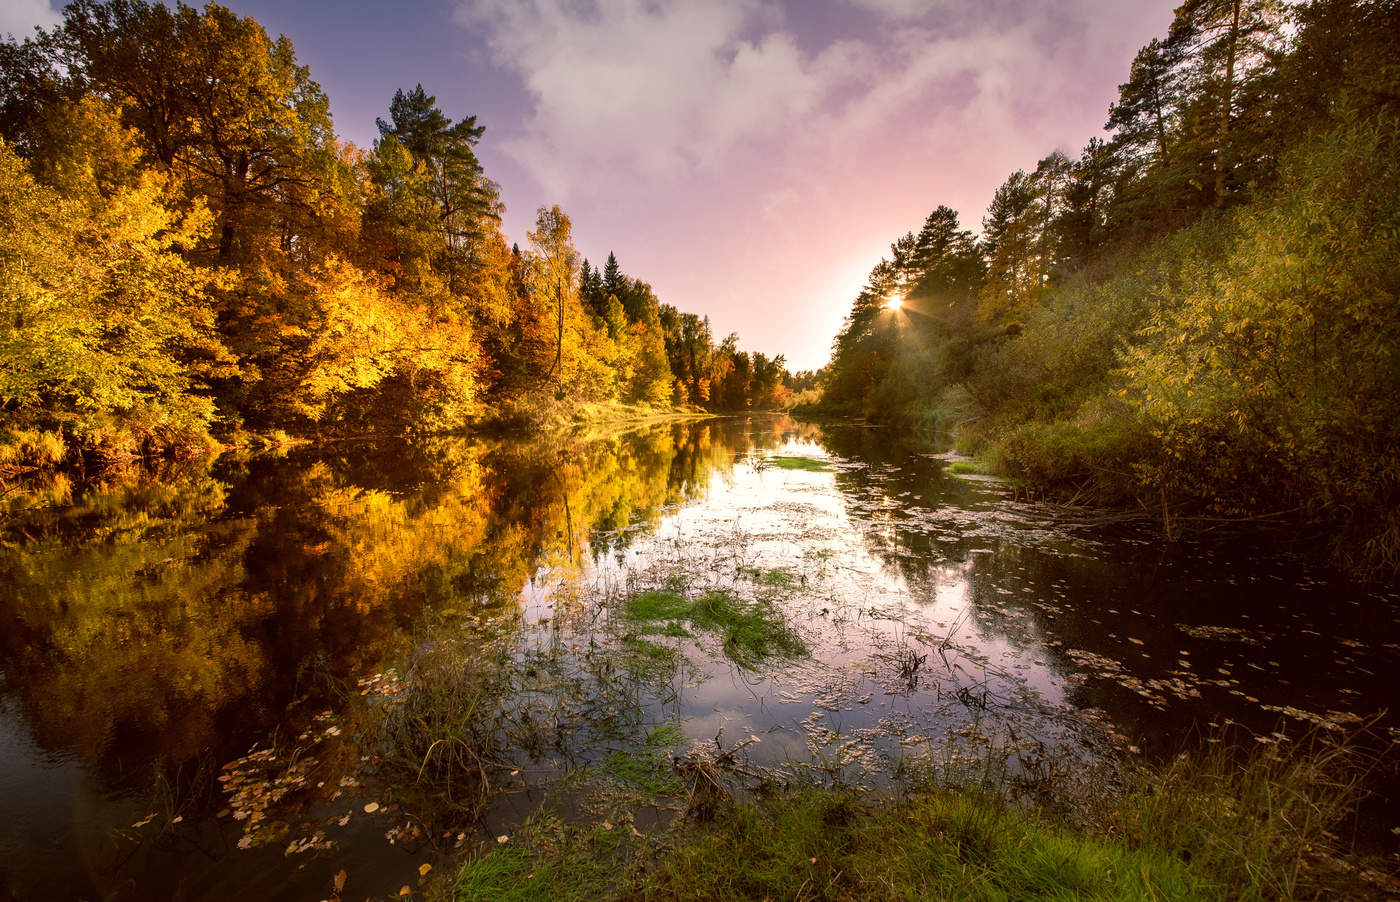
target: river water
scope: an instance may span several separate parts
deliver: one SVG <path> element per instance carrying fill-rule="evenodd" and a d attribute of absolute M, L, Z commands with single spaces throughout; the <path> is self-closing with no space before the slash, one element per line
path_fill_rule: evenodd
<path fill-rule="evenodd" d="M 624 787 L 648 786 L 645 754 L 726 756 L 736 778 L 805 779 L 887 790 L 911 770 L 997 763 L 1002 780 L 1067 775 L 1110 781 L 1121 762 L 1219 738 L 1286 745 L 1311 730 L 1344 731 L 1369 722 L 1373 737 L 1394 737 L 1400 650 L 1396 594 L 1350 582 L 1314 562 L 1287 534 L 1166 544 L 1146 523 L 1028 503 L 1007 483 L 957 472 L 953 458 L 904 443 L 886 429 L 755 416 L 670 425 L 617 435 L 524 441 L 453 438 L 332 444 L 151 472 L 56 478 L 9 491 L 0 544 L 0 889 L 19 899 L 327 898 L 343 869 L 349 898 L 420 890 L 424 865 L 443 871 L 457 846 L 508 832 L 553 788 L 588 774 Z M 390 777 L 384 723 L 402 724 L 412 681 L 429 672 L 459 674 L 475 654 L 513 667 L 487 727 L 497 750 L 489 797 L 474 828 L 448 829 Z M 645 622 L 627 614 L 627 600 L 649 591 L 690 602 L 719 593 L 778 622 L 791 642 L 782 650 L 746 649 L 706 620 Z M 1390 836 L 1384 797 L 1371 832 Z M 427 664 L 457 653 L 447 671 Z"/>

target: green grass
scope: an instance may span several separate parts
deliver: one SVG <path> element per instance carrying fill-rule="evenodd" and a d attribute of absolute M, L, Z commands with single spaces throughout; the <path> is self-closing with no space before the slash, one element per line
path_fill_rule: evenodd
<path fill-rule="evenodd" d="M 740 572 L 748 577 L 755 583 L 765 587 L 779 589 L 796 587 L 803 581 L 802 577 L 796 573 L 785 569 L 763 569 L 755 567 L 741 568 Z"/>
<path fill-rule="evenodd" d="M 798 789 L 777 797 L 729 804 L 713 822 L 677 822 L 659 836 L 646 836 L 610 825 L 573 829 L 553 820 L 531 823 L 506 846 L 491 848 L 464 865 L 455 888 L 457 900 L 499 899 L 862 900 L 1275 900 L 1379 898 L 1382 894 L 1364 871 L 1344 862 L 1337 836 L 1359 800 L 1366 758 L 1344 743 L 1321 741 L 1281 754 L 1271 747 L 1246 755 L 1218 747 L 1142 771 L 1122 789 L 1107 789 L 1089 810 L 1071 820 L 1016 807 L 994 792 L 930 788 L 895 802 L 860 796 L 857 792 Z M 671 734 L 674 723 L 651 731 Z"/>
<path fill-rule="evenodd" d="M 639 621 L 683 620 L 689 615 L 690 605 L 681 593 L 668 590 L 651 590 L 630 597 L 625 601 L 624 610 L 629 618 Z"/>
<path fill-rule="evenodd" d="M 765 459 L 767 464 L 782 469 L 815 472 L 826 472 L 832 469 L 830 462 L 807 457 L 795 456 L 773 456 Z"/>
<path fill-rule="evenodd" d="M 452 887 L 450 898 L 464 902 L 545 902 L 581 902 L 621 896 L 623 887 L 619 871 L 631 856 L 630 830 L 573 827 L 551 818 L 527 824 L 520 835 L 468 863 L 459 873 Z"/>
<path fill-rule="evenodd" d="M 1214 898 L 1183 861 L 1156 852 L 1124 848 L 1104 839 L 1076 834 L 1005 807 L 999 800 L 980 795 L 940 793 L 894 805 L 864 807 L 841 794 L 802 792 L 775 800 L 737 805 L 712 824 L 674 827 L 660 842 L 621 830 L 570 828 L 547 821 L 464 865 L 453 891 L 459 902 L 482 900 L 615 899 L 734 900 L 1037 899 L 1116 900 Z"/>
<path fill-rule="evenodd" d="M 1199 897 L 1191 874 L 1181 861 L 1150 851 L 1127 849 L 1099 837 L 1081 835 L 1005 807 L 999 799 L 973 794 L 940 793 L 914 799 L 898 806 L 863 807 L 840 794 L 804 793 L 769 803 L 736 806 L 716 828 L 688 832 L 647 878 L 647 897 L 674 899 L 1008 899 L 1072 899 L 1099 900 L 1188 899 Z"/>
<path fill-rule="evenodd" d="M 666 590 L 651 590 L 627 598 L 622 605 L 625 616 L 634 623 L 667 635 L 686 635 L 683 624 L 719 635 L 726 653 L 739 663 L 749 665 L 769 657 L 793 657 L 805 654 L 807 650 L 799 635 L 786 622 L 779 611 L 767 604 L 746 601 L 726 591 L 713 591 L 690 603 L 678 592 Z"/>

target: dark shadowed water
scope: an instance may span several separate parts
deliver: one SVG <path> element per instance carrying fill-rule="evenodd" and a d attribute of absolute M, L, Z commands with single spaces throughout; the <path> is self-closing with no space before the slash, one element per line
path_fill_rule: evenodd
<path fill-rule="evenodd" d="M 671 725 L 670 745 L 739 746 L 752 768 L 881 788 L 911 766 L 946 764 L 997 749 L 1015 772 L 1057 763 L 1088 773 L 1138 755 L 1165 755 L 1232 722 L 1258 743 L 1291 743 L 1310 729 L 1347 730 L 1378 717 L 1374 733 L 1393 736 L 1400 649 L 1396 594 L 1349 582 L 1315 563 L 1283 533 L 1241 542 L 1165 543 L 1147 527 L 1025 503 L 1004 483 L 949 472 L 950 459 L 902 444 L 886 430 L 754 416 L 656 428 L 617 436 L 533 442 L 456 439 L 346 443 L 152 473 L 56 480 L 10 490 L 0 541 L 0 887 L 16 899 L 328 898 L 336 872 L 348 871 L 346 897 L 385 896 L 419 886 L 421 865 L 443 867 L 456 837 L 430 836 L 374 776 L 373 718 L 395 695 L 406 662 L 448 631 L 486 633 L 529 666 L 531 697 L 580 696 L 550 709 L 556 735 L 547 748 L 525 748 L 480 831 L 508 833 L 540 785 L 627 747 L 619 722 L 635 730 Z M 662 586 L 691 599 L 719 589 L 763 606 L 787 622 L 808 653 L 747 659 L 702 628 L 647 632 L 619 614 L 621 597 Z M 668 664 L 624 684 L 597 649 L 648 648 Z M 1384 838 L 1395 816 L 1381 803 L 1372 826 Z"/>

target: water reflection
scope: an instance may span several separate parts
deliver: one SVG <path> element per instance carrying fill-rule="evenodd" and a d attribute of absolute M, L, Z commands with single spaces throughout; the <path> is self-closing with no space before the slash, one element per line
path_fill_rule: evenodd
<path fill-rule="evenodd" d="M 637 530 L 704 489 L 713 474 L 731 466 L 735 451 L 765 440 L 736 424 L 663 427 L 601 441 L 510 442 L 444 438 L 301 449 L 281 457 L 234 458 L 158 473 L 125 473 L 79 486 L 44 487 L 55 507 L 16 497 L 0 534 L 0 653 L 7 701 L 0 720 L 10 740 L 0 761 L 4 784 L 28 787 L 1 800 L 0 872 L 22 898 L 39 887 L 55 898 L 111 889 L 105 873 L 71 883 L 77 831 L 56 830 L 45 849 L 36 848 L 26 828 L 42 810 L 104 809 L 87 817 L 110 828 L 140 817 L 154 796 L 172 793 L 199 811 L 222 803 L 206 790 L 221 765 L 271 734 L 293 732 L 342 696 L 355 677 L 398 655 L 425 609 L 498 611 L 512 617 L 520 588 L 546 570 L 564 579 L 597 554 L 624 549 Z"/>
<path fill-rule="evenodd" d="M 949 474 L 946 459 L 901 443 L 884 430 L 754 417 L 655 428 L 601 439 L 500 440 L 436 439 L 348 443 L 87 482 L 52 480 L 28 496 L 12 494 L 0 537 L 0 885 L 19 897 L 166 897 L 202 886 L 214 895 L 324 895 L 324 876 L 304 876 L 276 850 L 233 851 L 241 829 L 212 815 L 228 803 L 215 778 L 225 763 L 320 724 L 360 695 L 359 681 L 403 661 L 425 622 L 491 625 L 536 654 L 632 638 L 607 608 L 620 586 L 676 583 L 692 595 L 727 587 L 784 612 L 812 654 L 771 666 L 743 666 L 703 631 L 653 639 L 694 660 L 690 676 L 628 702 L 637 723 L 675 721 L 692 740 L 763 738 L 747 750 L 755 762 L 833 769 L 851 779 L 909 757 L 1014 736 L 1093 757 L 1089 743 L 1116 734 L 1120 749 L 1169 750 L 1192 728 L 1233 718 L 1272 740 L 1318 723 L 1347 724 L 1390 705 L 1400 656 L 1393 598 L 1309 567 L 1275 546 L 1161 546 L 1147 532 L 1064 517 L 1023 501 L 1006 485 Z M 158 836 L 131 828 L 160 806 L 190 827 Z M 386 854 L 381 830 L 367 830 L 362 843 L 341 842 L 363 862 Z M 560 737 L 561 756 L 572 764 L 606 756 L 610 748 L 579 748 Z M 813 469 L 777 467 L 778 456 L 820 459 Z M 404 882 L 385 859 L 386 894 Z"/>

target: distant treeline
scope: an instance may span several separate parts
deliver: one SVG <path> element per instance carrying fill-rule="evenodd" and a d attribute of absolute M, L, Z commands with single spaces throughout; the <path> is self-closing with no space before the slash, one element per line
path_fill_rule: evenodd
<path fill-rule="evenodd" d="M 1142 503 L 1174 526 L 1269 517 L 1325 525 L 1344 560 L 1371 573 L 1395 572 L 1400 562 L 1400 16 L 1394 0 L 1320 0 L 1292 5 L 1266 0 L 1186 0 L 1165 36 L 1140 50 L 1109 114 L 1110 140 L 1091 140 L 1076 160 L 1053 152 L 1029 171 L 1016 171 L 997 190 L 976 238 L 947 206 L 935 209 L 919 231 L 899 238 L 856 299 L 824 375 L 825 405 L 951 438 L 997 469 L 1087 500 Z"/>
<path fill-rule="evenodd" d="M 55 462 L 81 453 L 120 456 L 203 447 L 215 435 L 453 429 L 479 419 L 536 419 L 591 402 L 743 408 L 777 404 L 786 393 L 783 359 L 738 351 L 734 335 L 716 344 L 707 320 L 660 303 L 648 285 L 623 274 L 612 256 L 601 272 L 578 260 L 567 215 L 542 207 L 526 249 L 508 246 L 499 227 L 503 207 L 474 150 L 485 129 L 472 117 L 452 121 L 421 86 L 395 93 L 371 150 L 338 139 L 324 94 L 285 37 L 271 39 L 257 22 L 212 3 L 202 10 L 135 0 L 76 0 L 57 28 L 0 46 L 0 462 Z"/>

